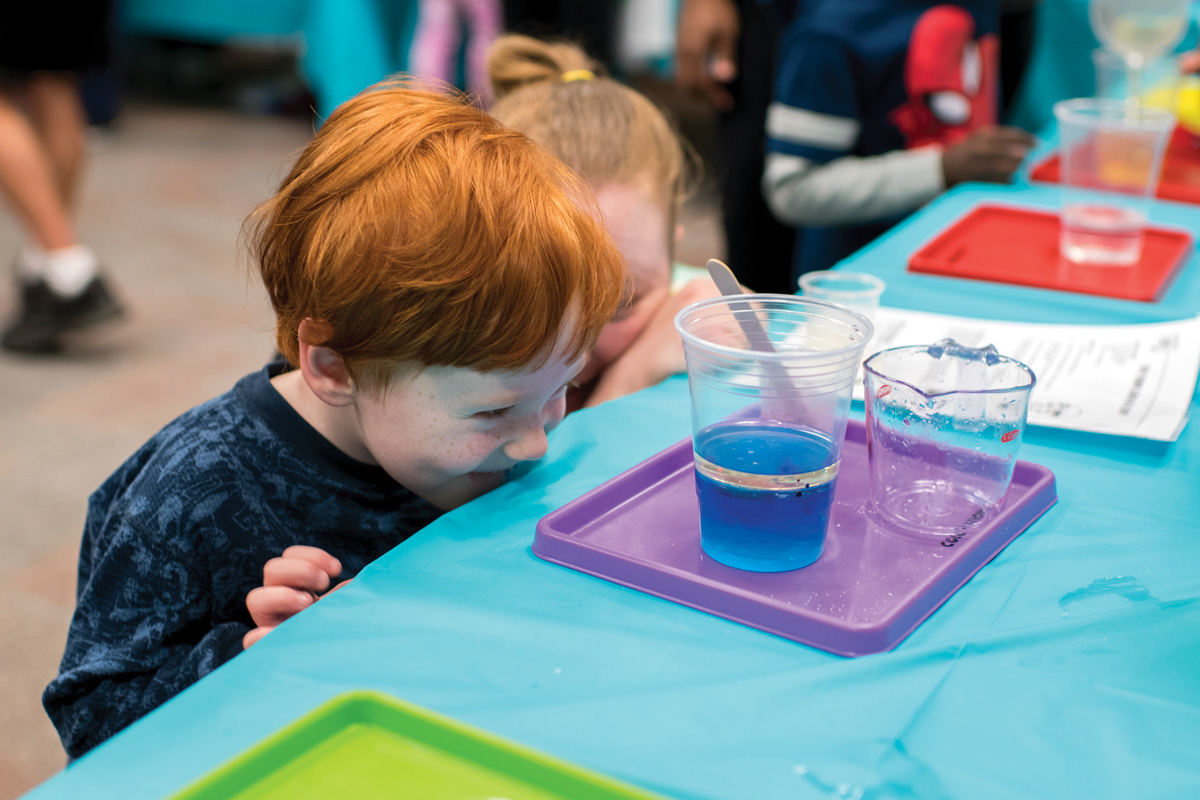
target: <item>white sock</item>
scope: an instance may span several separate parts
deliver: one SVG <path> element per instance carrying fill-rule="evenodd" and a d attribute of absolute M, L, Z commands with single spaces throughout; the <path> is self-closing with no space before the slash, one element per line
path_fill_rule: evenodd
<path fill-rule="evenodd" d="M 94 253 L 86 245 L 75 245 L 70 247 L 43 251 L 43 276 L 49 286 L 55 293 L 70 297 L 80 294 L 96 274 L 98 269 L 98 262 Z"/>

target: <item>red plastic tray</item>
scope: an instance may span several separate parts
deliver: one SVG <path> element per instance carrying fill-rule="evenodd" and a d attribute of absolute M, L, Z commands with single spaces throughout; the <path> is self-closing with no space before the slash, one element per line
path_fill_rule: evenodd
<path fill-rule="evenodd" d="M 1170 140 L 1165 154 L 1161 178 L 1156 195 L 1161 199 L 1200 204 L 1200 138 L 1177 126 Z M 1030 180 L 1056 183 L 1060 181 L 1060 165 L 1059 156 L 1055 154 L 1036 166 L 1030 173 Z"/>
<path fill-rule="evenodd" d="M 1187 231 L 1150 226 L 1146 228 L 1141 261 L 1123 268 L 1076 265 L 1059 256 L 1060 217 L 1057 213 L 1000 205 L 981 204 L 973 209 L 910 257 L 908 271 L 1152 302 L 1162 295 L 1191 250 L 1192 240 Z"/>

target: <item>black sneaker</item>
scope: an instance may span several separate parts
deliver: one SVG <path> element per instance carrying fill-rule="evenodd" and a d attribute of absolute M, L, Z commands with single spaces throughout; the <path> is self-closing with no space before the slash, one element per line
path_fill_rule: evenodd
<path fill-rule="evenodd" d="M 91 280 L 80 294 L 70 297 L 65 297 L 56 293 L 42 279 L 22 285 L 20 308 L 16 318 L 5 330 L 0 340 L 0 344 L 9 351 L 29 353 L 54 353 L 62 349 L 61 334 L 120 318 L 125 312 L 111 292 L 103 278 L 98 275 Z"/>

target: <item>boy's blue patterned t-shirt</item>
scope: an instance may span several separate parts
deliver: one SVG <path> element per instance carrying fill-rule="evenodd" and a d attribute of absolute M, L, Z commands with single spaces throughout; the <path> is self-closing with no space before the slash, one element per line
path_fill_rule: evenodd
<path fill-rule="evenodd" d="M 42 699 L 70 757 L 80 756 L 239 653 L 243 636 L 254 626 L 245 605 L 246 594 L 262 584 L 263 565 L 292 544 L 319 546 L 341 561 L 344 580 L 435 519 L 442 512 L 392 480 L 381 467 L 360 463 L 343 454 L 298 415 L 269 382 L 284 366 L 275 363 L 240 380 L 231 391 L 197 407 L 168 424 L 120 467 L 90 498 L 79 560 L 77 603 L 58 676 L 48 685 Z"/>

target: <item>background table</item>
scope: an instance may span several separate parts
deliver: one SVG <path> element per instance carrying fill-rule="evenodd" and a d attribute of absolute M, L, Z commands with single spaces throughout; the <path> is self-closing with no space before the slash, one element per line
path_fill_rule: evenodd
<path fill-rule="evenodd" d="M 223 44 L 262 41 L 292 41 L 297 49 L 299 70 L 317 102 L 317 110 L 322 118 L 328 116 L 338 105 L 391 74 L 407 68 L 408 47 L 416 21 L 417 3 L 412 0 L 260 0 L 250 3 L 233 0 L 122 0 L 119 6 L 121 33 L 148 36 L 163 36 L 189 41 Z"/>
<path fill-rule="evenodd" d="M 689 434 L 686 381 L 678 377 L 637 395 L 573 415 L 552 435 L 549 456 L 521 478 L 450 514 L 368 567 L 353 584 L 280 627 L 266 639 L 34 791 L 34 798 L 151 798 L 177 790 L 342 690 L 375 688 L 601 772 L 674 797 L 773 800 L 827 797 L 1012 798 L 1197 797 L 1200 793 L 1200 427 L 1193 421 L 1176 444 L 1162 444 L 1044 429 L 1030 429 L 1020 457 L 1049 466 L 1057 475 L 1060 500 L 891 653 L 847 660 L 541 561 L 529 550 L 539 517 Z M 964 187 L 949 193 L 842 266 L 878 273 L 889 283 L 884 302 L 901 307 L 1033 322 L 1119 323 L 1186 317 L 1200 309 L 1200 271 L 1195 255 L 1162 303 L 1153 305 L 905 273 L 907 255 L 976 201 L 998 199 L 1052 208 L 1058 195 L 1052 187 Z M 1159 203 L 1152 219 L 1200 230 L 1200 208 Z"/>

